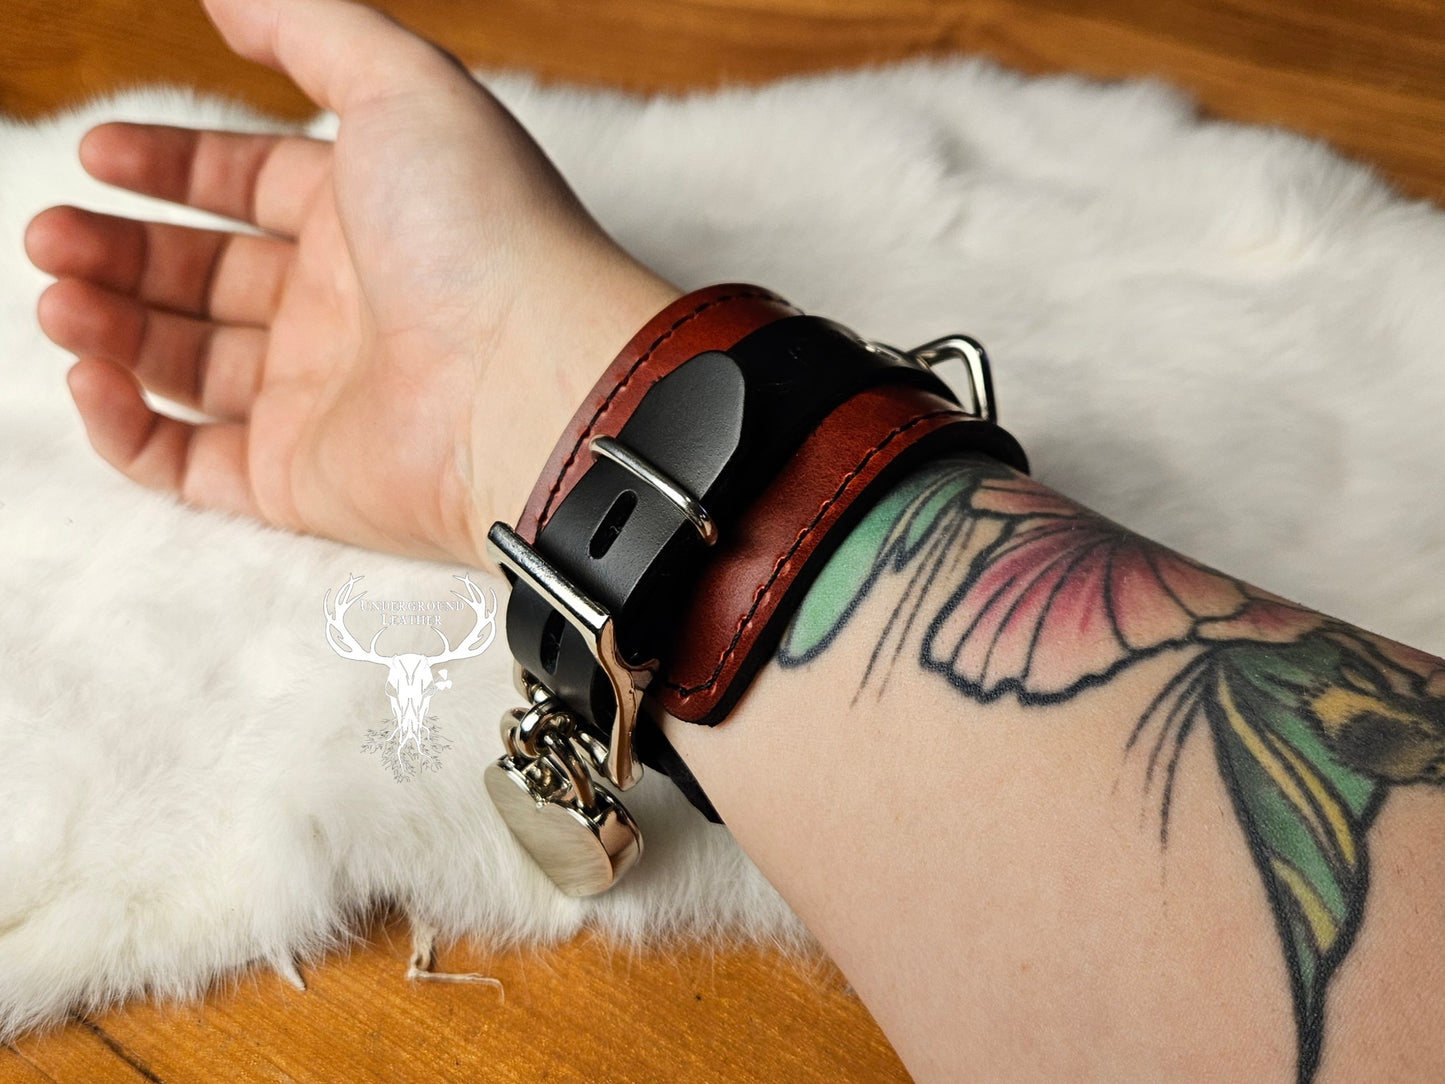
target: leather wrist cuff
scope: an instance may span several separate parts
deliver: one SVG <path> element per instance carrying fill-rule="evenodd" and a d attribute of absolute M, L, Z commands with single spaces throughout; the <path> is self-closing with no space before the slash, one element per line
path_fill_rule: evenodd
<path fill-rule="evenodd" d="M 680 719 L 711 725 L 723 720 L 773 649 L 801 595 L 855 520 L 904 474 L 940 452 L 979 451 L 1026 471 L 1027 461 L 1015 440 L 991 421 L 986 361 L 971 340 L 947 339 L 970 363 L 973 402 L 967 410 L 927 364 L 929 347 L 907 354 L 865 340 L 833 321 L 807 316 L 768 290 L 744 284 L 721 284 L 680 297 L 642 327 L 604 373 L 558 443 L 514 531 L 499 523 L 488 541 L 513 583 L 506 630 L 530 707 L 504 720 L 510 756 L 508 789 L 489 784 L 494 796 L 558 785 L 575 806 L 579 787 L 600 800 L 577 776 L 587 758 L 618 788 L 635 781 L 633 741 L 715 820 L 717 815 L 666 743 L 637 714 L 644 687 L 660 709 Z M 613 830 L 629 819 L 608 809 Z"/>

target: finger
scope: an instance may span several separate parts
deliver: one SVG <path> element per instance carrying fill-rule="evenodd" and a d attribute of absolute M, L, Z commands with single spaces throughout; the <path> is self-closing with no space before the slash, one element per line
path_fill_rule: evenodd
<path fill-rule="evenodd" d="M 349 108 L 433 78 L 462 81 L 467 78 L 439 50 L 372 8 L 342 0 L 202 0 L 207 12 L 233 52 L 287 74 L 315 103 L 343 114 Z"/>
<path fill-rule="evenodd" d="M 149 391 L 181 404 L 223 418 L 246 418 L 259 390 L 268 336 L 262 329 L 216 324 L 150 308 L 130 298 L 79 279 L 61 279 L 42 294 L 36 311 L 42 330 L 56 344 L 77 355 L 110 362 L 128 369 Z"/>
<path fill-rule="evenodd" d="M 293 237 L 299 230 L 306 211 L 330 176 L 331 144 L 302 137 L 223 132 L 115 122 L 98 126 L 84 135 L 78 151 L 82 167 L 92 176 L 108 184 L 249 223 L 272 232 Z"/>
<path fill-rule="evenodd" d="M 246 427 L 239 423 L 220 423 L 196 426 L 157 414 L 146 405 L 133 376 L 115 363 L 85 358 L 72 367 L 66 379 L 93 448 L 107 462 L 140 485 L 174 494 L 192 505 L 260 518 L 260 513 L 248 476 Z"/>
<path fill-rule="evenodd" d="M 40 213 L 26 229 L 25 248 L 34 266 L 54 276 L 81 278 L 159 308 L 226 323 L 268 325 L 275 312 L 294 248 L 291 244 L 266 238 L 157 223 L 149 223 L 67 207 L 56 207 Z"/>

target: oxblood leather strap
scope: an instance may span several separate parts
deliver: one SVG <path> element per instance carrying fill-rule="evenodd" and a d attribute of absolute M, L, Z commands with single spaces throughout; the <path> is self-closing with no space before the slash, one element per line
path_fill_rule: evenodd
<path fill-rule="evenodd" d="M 505 755 L 486 770 L 487 789 L 511 828 L 560 888 L 577 896 L 605 890 L 641 856 L 641 834 L 616 795 L 590 781 L 594 769 L 623 791 L 638 779 L 636 759 L 663 770 L 710 819 L 720 819 L 686 767 L 641 710 L 644 696 L 679 719 L 712 725 L 724 719 L 774 648 L 796 603 L 853 523 L 902 476 L 938 454 L 972 450 L 1027 471 L 1019 444 L 990 421 L 986 359 L 973 342 L 955 336 L 904 355 L 823 318 L 806 316 L 770 291 L 746 284 L 721 284 L 676 299 L 637 333 L 592 390 L 553 452 L 515 530 L 499 522 L 488 533 L 489 549 L 514 583 L 505 621 L 526 705 L 503 715 Z M 968 360 L 977 414 L 963 408 L 929 363 L 949 354 Z"/>
<path fill-rule="evenodd" d="M 797 597 L 874 495 L 930 456 L 952 450 L 979 450 L 1026 470 L 1024 453 L 1006 432 L 965 412 L 957 403 L 919 387 L 888 385 L 861 390 L 828 414 L 744 514 L 708 554 L 701 581 L 687 602 L 674 648 L 649 690 L 662 709 L 681 719 L 712 725 L 724 718 L 777 641 Z M 801 313 L 796 308 L 761 286 L 722 284 L 695 291 L 673 302 L 644 326 L 611 364 L 571 422 L 530 497 L 516 532 L 534 544 L 558 507 L 593 464 L 587 448 L 594 436 L 618 436 L 653 384 L 705 350 L 727 350 L 759 328 Z"/>
<path fill-rule="evenodd" d="M 742 284 L 720 284 L 689 293 L 667 306 L 638 331 L 601 376 L 561 436 L 529 498 L 517 527 L 517 533 L 531 544 L 558 502 L 590 466 L 586 443 L 593 435 L 616 435 L 653 382 L 693 356 L 709 349 L 725 349 L 753 330 L 784 317 L 801 314 L 801 310 L 764 288 Z"/>

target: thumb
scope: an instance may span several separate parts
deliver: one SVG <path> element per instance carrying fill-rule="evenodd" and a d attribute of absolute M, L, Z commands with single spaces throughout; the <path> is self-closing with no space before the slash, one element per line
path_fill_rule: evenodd
<path fill-rule="evenodd" d="M 318 105 L 340 113 L 363 102 L 396 92 L 420 82 L 464 77 L 452 60 L 439 50 L 372 7 L 343 0 L 201 0 L 207 14 L 228 45 L 236 54 L 286 74 Z"/>

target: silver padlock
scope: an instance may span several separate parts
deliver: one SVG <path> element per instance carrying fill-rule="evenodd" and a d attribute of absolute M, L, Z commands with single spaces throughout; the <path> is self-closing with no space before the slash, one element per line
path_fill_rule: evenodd
<path fill-rule="evenodd" d="M 572 717 L 545 699 L 526 709 L 514 709 L 504 714 L 502 722 L 507 754 L 484 769 L 484 781 L 490 797 L 512 832 L 559 889 L 570 896 L 588 896 L 607 890 L 642 856 L 642 835 L 620 800 L 594 781 L 572 743 Z"/>
<path fill-rule="evenodd" d="M 506 524 L 498 522 L 488 532 L 488 552 L 505 571 L 543 597 L 583 638 L 612 688 L 612 718 L 595 720 L 605 740 L 577 729 L 572 717 L 541 681 L 516 664 L 513 679 L 529 706 L 504 713 L 502 725 L 507 754 L 484 771 L 484 781 L 492 800 L 515 835 L 562 891 L 578 897 L 609 889 L 642 855 L 641 832 L 616 795 L 593 781 L 593 773 L 621 792 L 632 788 L 643 775 L 632 745 L 644 692 L 657 668 L 657 662 L 632 663 L 619 652 L 612 615 L 553 567 Z"/>

